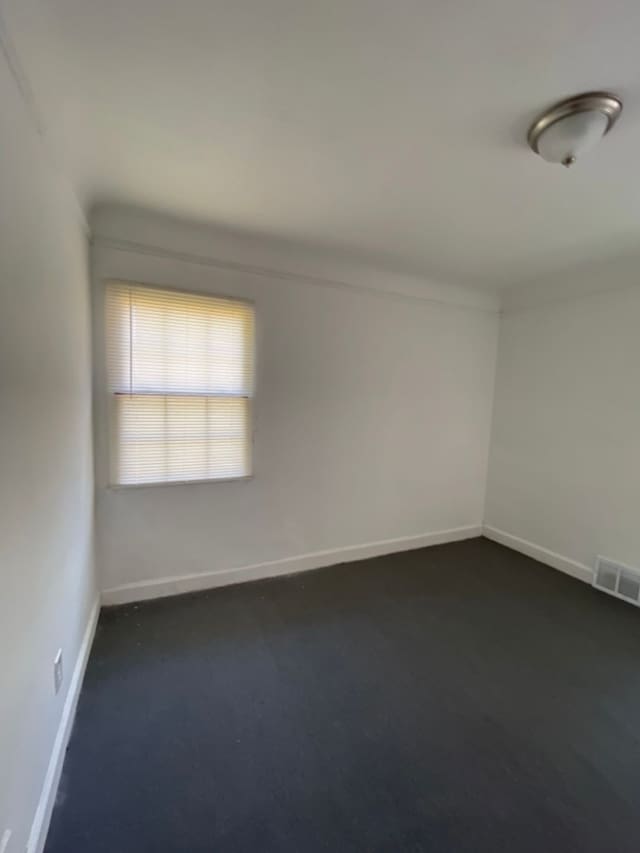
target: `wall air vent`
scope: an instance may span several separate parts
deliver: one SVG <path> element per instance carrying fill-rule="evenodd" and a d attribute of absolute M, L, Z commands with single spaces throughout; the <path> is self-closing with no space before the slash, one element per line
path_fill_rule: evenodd
<path fill-rule="evenodd" d="M 640 607 L 640 570 L 634 569 L 599 555 L 597 559 L 593 585 L 602 591 Z"/>

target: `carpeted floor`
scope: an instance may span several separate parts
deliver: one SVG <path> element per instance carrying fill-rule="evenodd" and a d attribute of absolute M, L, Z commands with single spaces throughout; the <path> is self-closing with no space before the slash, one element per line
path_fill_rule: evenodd
<path fill-rule="evenodd" d="M 315 853 L 319 851 L 403 851 L 431 853 L 637 853 L 640 847 L 640 612 L 488 540 L 476 539 L 277 579 L 103 611 L 92 652 L 45 853 Z"/>

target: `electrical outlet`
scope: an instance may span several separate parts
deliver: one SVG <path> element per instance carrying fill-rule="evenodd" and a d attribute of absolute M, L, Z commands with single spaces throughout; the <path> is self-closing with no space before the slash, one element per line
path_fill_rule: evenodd
<path fill-rule="evenodd" d="M 59 691 L 63 680 L 63 672 L 62 649 L 59 649 L 54 660 L 54 687 L 56 695 Z M 1 848 L 0 853 L 2 853 Z"/>
<path fill-rule="evenodd" d="M 11 836 L 11 830 L 7 829 L 3 834 L 0 843 L 0 853 L 8 853 L 9 849 L 8 847 Z"/>

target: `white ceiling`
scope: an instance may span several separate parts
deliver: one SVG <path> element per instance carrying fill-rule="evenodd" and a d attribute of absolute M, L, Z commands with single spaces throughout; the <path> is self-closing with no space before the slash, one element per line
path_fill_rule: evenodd
<path fill-rule="evenodd" d="M 627 0 L 455 0 L 72 0 L 3 0 L 5 17 L 43 113 L 48 134 L 72 178 L 83 203 L 118 202 L 309 244 L 405 271 L 479 287 L 510 286 L 580 262 L 634 249 L 640 233 L 640 179 L 633 166 L 640 146 L 640 4 Z M 623 96 L 626 106 L 618 126 L 596 151 L 569 171 L 546 163 L 526 149 L 527 124 L 538 111 L 556 98 L 593 88 L 609 88 Z"/>

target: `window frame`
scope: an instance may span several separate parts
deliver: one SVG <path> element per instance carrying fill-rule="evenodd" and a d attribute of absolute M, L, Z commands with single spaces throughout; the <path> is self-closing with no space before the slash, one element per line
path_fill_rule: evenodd
<path fill-rule="evenodd" d="M 175 286 L 111 277 L 103 279 L 101 298 L 101 313 L 103 341 L 102 354 L 104 373 L 103 389 L 105 396 L 107 430 L 106 441 L 106 488 L 111 491 L 161 488 L 175 486 L 198 486 L 216 484 L 247 483 L 255 478 L 255 401 L 257 389 L 257 343 L 258 339 L 256 302 L 251 298 L 201 289 L 185 288 Z M 118 439 L 117 410 L 114 400 L 118 394 L 109 388 L 108 356 L 109 339 L 106 326 L 107 292 L 110 285 L 122 285 L 189 296 L 204 297 L 242 303 L 251 307 L 253 311 L 253 360 L 252 395 L 229 395 L 236 398 L 245 400 L 248 408 L 247 419 L 247 443 L 250 461 L 250 473 L 236 477 L 204 478 L 153 482 L 125 483 L 113 482 L 112 473 L 114 469 L 114 450 Z M 214 397 L 223 395 L 200 395 Z M 169 394 L 165 396 L 180 396 Z"/>

